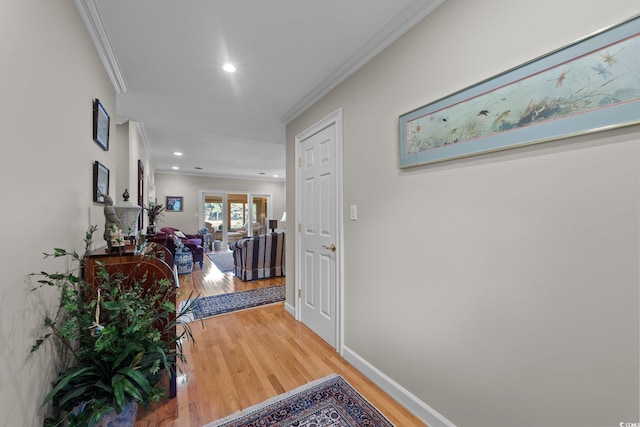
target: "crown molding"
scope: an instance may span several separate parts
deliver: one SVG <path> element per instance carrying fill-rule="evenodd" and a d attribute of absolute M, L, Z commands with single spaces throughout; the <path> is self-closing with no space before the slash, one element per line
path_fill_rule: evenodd
<path fill-rule="evenodd" d="M 146 131 L 144 124 L 140 122 L 134 121 L 136 129 L 143 144 L 150 158 L 152 158 L 152 152 L 148 137 Z"/>
<path fill-rule="evenodd" d="M 105 29 L 95 0 L 74 0 L 74 3 L 82 19 L 92 41 L 110 79 L 117 94 L 118 93 L 126 93 L 127 89 L 125 81 L 119 67 L 118 62 L 113 50 Z"/>
<path fill-rule="evenodd" d="M 365 45 L 345 62 L 327 78 L 290 109 L 282 118 L 283 123 L 288 124 L 339 84 L 363 66 L 399 38 L 410 29 L 440 6 L 446 0 L 428 0 L 418 2 L 408 7 L 399 15 L 380 31 Z"/>
<path fill-rule="evenodd" d="M 155 169 L 154 174 L 160 174 L 182 176 L 191 176 L 203 178 L 224 179 L 248 181 L 261 182 L 277 182 L 284 183 L 286 180 L 286 176 L 282 176 L 277 178 L 267 177 L 251 177 L 244 175 L 223 174 L 206 172 L 177 171 L 173 170 Z"/>

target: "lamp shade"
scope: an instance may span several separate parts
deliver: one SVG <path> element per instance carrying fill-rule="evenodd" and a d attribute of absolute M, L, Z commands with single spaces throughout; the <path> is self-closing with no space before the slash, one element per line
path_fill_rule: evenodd
<path fill-rule="evenodd" d="M 272 231 L 273 232 L 276 227 L 277 229 L 277 220 L 269 220 L 268 223 L 268 229 L 269 227 Z"/>
<path fill-rule="evenodd" d="M 286 222 L 286 211 L 284 212 L 283 213 L 282 217 L 280 221 L 282 222 Z"/>

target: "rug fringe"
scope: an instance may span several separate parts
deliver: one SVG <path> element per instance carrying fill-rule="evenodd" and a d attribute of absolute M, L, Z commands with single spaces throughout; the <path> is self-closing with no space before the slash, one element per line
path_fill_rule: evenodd
<path fill-rule="evenodd" d="M 215 427 L 234 420 L 258 409 L 267 407 L 289 397 L 313 387 L 321 383 L 340 376 L 334 373 L 320 379 L 318 379 L 302 385 L 292 390 L 268 399 L 262 402 L 236 412 L 226 417 L 205 425 L 204 427 Z"/>

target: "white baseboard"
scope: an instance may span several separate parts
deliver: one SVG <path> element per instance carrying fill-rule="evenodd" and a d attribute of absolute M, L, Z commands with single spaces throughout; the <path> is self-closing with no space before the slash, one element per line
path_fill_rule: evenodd
<path fill-rule="evenodd" d="M 286 302 L 285 302 L 284 306 L 285 310 L 295 318 L 295 307 Z"/>
<path fill-rule="evenodd" d="M 456 427 L 454 424 L 400 385 L 346 346 L 343 346 L 343 357 L 357 369 L 389 395 L 423 421 L 430 427 Z"/>

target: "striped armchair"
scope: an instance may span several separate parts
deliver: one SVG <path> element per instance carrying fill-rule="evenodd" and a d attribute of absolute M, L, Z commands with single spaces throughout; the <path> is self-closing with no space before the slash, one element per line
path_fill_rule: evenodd
<path fill-rule="evenodd" d="M 229 247 L 233 251 L 234 265 L 234 274 L 244 281 L 248 281 L 273 277 L 278 277 L 285 276 L 285 236 L 284 232 L 275 232 L 268 234 L 245 238 L 241 239 L 230 244 Z"/>

